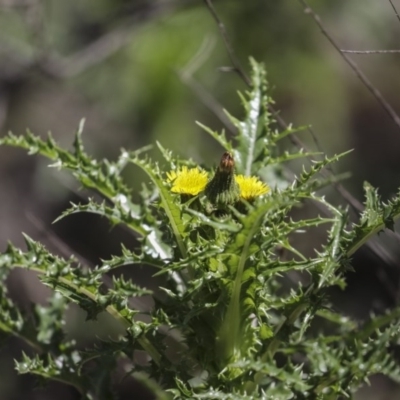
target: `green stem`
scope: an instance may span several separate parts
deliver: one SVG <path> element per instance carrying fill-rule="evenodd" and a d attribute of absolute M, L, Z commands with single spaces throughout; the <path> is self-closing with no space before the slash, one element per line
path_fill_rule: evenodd
<path fill-rule="evenodd" d="M 245 265 L 248 255 L 248 250 L 254 235 L 257 228 L 257 223 L 253 227 L 249 232 L 245 241 L 239 260 L 235 279 L 233 283 L 232 294 L 224 320 L 221 327 L 219 346 L 220 344 L 223 352 L 223 358 L 224 362 L 230 360 L 234 355 L 239 346 L 241 321 L 243 317 L 240 308 L 240 296 L 242 284 L 242 279 Z"/>

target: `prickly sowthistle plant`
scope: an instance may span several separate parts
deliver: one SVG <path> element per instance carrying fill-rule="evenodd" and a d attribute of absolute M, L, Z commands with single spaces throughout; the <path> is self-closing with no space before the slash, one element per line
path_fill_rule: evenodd
<path fill-rule="evenodd" d="M 269 99 L 263 67 L 252 60 L 252 91 L 241 97 L 246 112 L 243 122 L 229 116 L 238 131 L 233 144 L 221 134 L 205 129 L 226 151 L 214 173 L 201 169 L 191 161 L 179 159 L 159 145 L 167 166 L 163 170 L 140 151 L 123 151 L 116 162 L 96 161 L 85 153 L 79 128 L 72 153 L 60 148 L 51 137 L 44 140 L 30 133 L 24 136 L 7 135 L 0 140 L 0 144 L 23 148 L 51 159 L 58 168 L 70 170 L 82 185 L 100 192 L 109 202 L 99 204 L 90 199 L 86 204 L 75 204 L 60 217 L 79 212 L 92 212 L 108 218 L 112 224 L 123 224 L 141 237 L 140 246 L 133 252 L 123 248 L 121 254 L 91 270 L 77 263 L 74 258 L 64 259 L 51 254 L 40 244 L 26 236 L 27 251 L 19 250 L 10 244 L 0 256 L 1 277 L 0 328 L 5 334 L 20 337 L 39 352 L 35 357 L 24 356 L 16 364 L 17 370 L 68 383 L 77 388 L 85 399 L 109 399 L 113 393 L 110 377 L 118 358 L 129 360 L 132 368 L 128 371 L 151 388 L 158 399 L 333 399 L 343 396 L 349 397 L 371 374 L 383 373 L 399 381 L 399 369 L 388 350 L 389 345 L 398 341 L 400 308 L 373 318 L 362 326 L 335 312 L 329 304 L 326 293 L 334 285 L 345 286 L 344 272 L 349 268 L 352 254 L 374 234 L 385 228 L 393 229 L 394 220 L 400 215 L 400 195 L 385 204 L 380 201 L 376 190 L 367 184 L 365 210 L 357 224 L 349 224 L 346 210 L 335 207 L 315 192 L 327 182 L 319 178 L 319 172 L 329 164 L 339 159 L 341 155 L 316 162 L 284 187 L 274 188 L 273 177 L 278 178 L 279 170 L 275 167 L 285 161 L 306 156 L 303 152 L 278 154 L 277 143 L 295 130 L 280 132 L 272 128 L 273 121 L 268 111 Z M 106 312 L 125 325 L 125 334 L 117 340 L 105 340 L 98 346 L 82 351 L 65 339 L 62 324 L 66 307 L 72 302 L 78 304 L 92 320 L 101 312 Z M 42 282 L 55 291 L 48 307 L 36 307 L 35 325 L 8 299 L 4 281 L 11 270 L 16 267 L 35 270 Z M 150 265 L 166 276 L 165 296 L 154 293 L 155 305 L 145 321 L 136 318 L 138 311 L 130 307 L 129 298 L 147 295 L 148 291 L 123 278 L 113 279 L 112 287 L 104 287 L 102 276 L 126 264 Z M 326 224 L 328 233 L 325 245 L 312 256 L 305 256 L 291 244 L 290 237 L 322 224 Z M 130 189 L 122 182 L 121 171 L 130 162 L 144 171 L 151 180 L 151 187 L 143 186 L 138 203 L 132 203 Z M 294 220 L 290 217 L 292 209 L 305 201 L 318 202 L 329 211 L 329 217 Z M 317 320 L 329 322 L 330 334 L 323 334 L 309 327 Z M 302 271 L 303 278 L 300 283 L 290 285 L 281 277 L 290 277 L 293 271 Z M 148 357 L 147 363 L 135 364 L 133 355 L 136 350 L 145 351 Z M 270 179 L 268 186 L 260 179 L 268 175 Z M 175 340 L 174 351 L 169 348 L 171 340 Z"/>

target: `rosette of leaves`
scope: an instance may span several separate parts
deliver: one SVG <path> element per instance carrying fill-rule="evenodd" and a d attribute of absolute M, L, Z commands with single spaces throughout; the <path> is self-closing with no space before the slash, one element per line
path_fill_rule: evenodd
<path fill-rule="evenodd" d="M 252 89 L 241 97 L 245 112 L 243 121 L 228 115 L 237 129 L 237 135 L 230 141 L 221 133 L 204 128 L 227 152 L 220 170 L 192 173 L 198 179 L 203 179 L 198 190 L 183 194 L 172 190 L 179 168 L 198 168 L 192 162 L 180 159 L 159 145 L 165 160 L 163 169 L 141 151 L 123 151 L 115 162 L 94 159 L 85 152 L 81 138 L 83 123 L 77 133 L 72 151 L 61 149 L 52 138 L 42 139 L 29 132 L 22 136 L 8 135 L 0 139 L 0 145 L 19 147 L 51 159 L 54 166 L 70 171 L 83 186 L 98 191 L 108 202 L 98 203 L 90 199 L 84 204 L 73 204 L 60 218 L 79 212 L 96 213 L 110 220 L 112 224 L 123 224 L 142 240 L 135 252 L 122 248 L 122 253 L 92 269 L 79 265 L 73 257 L 65 259 L 49 253 L 41 244 L 26 236 L 26 250 L 18 249 L 11 244 L 0 254 L 1 297 L 0 308 L 0 329 L 5 336 L 13 335 L 27 342 L 38 355 L 32 356 L 22 355 L 16 363 L 17 371 L 65 382 L 76 387 L 86 399 L 110 399 L 113 395 L 112 374 L 120 357 L 129 360 L 132 366 L 130 373 L 148 386 L 158 399 L 333 399 L 351 395 L 372 374 L 381 373 L 398 380 L 399 369 L 388 348 L 398 340 L 400 308 L 358 324 L 334 311 L 327 301 L 326 290 L 332 286 L 345 284 L 343 274 L 351 264 L 351 255 L 374 234 L 385 228 L 392 228 L 400 213 L 400 195 L 383 204 L 374 188 L 367 184 L 365 210 L 357 224 L 349 224 L 346 210 L 334 206 L 316 193 L 327 181 L 319 178 L 319 172 L 342 155 L 321 159 L 278 190 L 274 181 L 264 182 L 273 189 L 248 201 L 240 198 L 240 189 L 231 178 L 227 187 L 231 194 L 223 200 L 215 194 L 214 176 L 222 171 L 227 177 L 234 173 L 260 182 L 268 169 L 271 179 L 282 180 L 281 165 L 286 161 L 311 155 L 298 151 L 278 154 L 278 142 L 296 130 L 278 131 L 268 110 L 271 100 L 268 94 L 264 68 L 252 59 Z M 75 303 L 85 311 L 91 320 L 104 310 L 123 324 L 125 330 L 118 340 L 104 340 L 100 346 L 83 350 L 66 340 L 62 326 L 65 310 L 69 303 Z M 48 307 L 37 307 L 35 320 L 27 322 L 22 312 L 7 296 L 5 280 L 13 267 L 35 270 L 40 280 L 55 292 Z M 161 289 L 167 296 L 154 293 L 155 305 L 145 318 L 136 318 L 139 311 L 131 307 L 128 298 L 148 295 L 149 291 L 123 278 L 115 279 L 110 287 L 104 287 L 102 276 L 126 264 L 151 265 L 168 278 Z M 302 254 L 290 241 L 291 235 L 325 224 L 328 234 L 324 248 L 312 256 Z M 127 164 L 133 164 L 144 171 L 155 190 L 143 190 L 137 203 L 132 202 L 129 186 L 122 181 L 121 172 Z M 329 216 L 295 220 L 290 219 L 292 209 L 309 200 L 320 203 L 329 211 Z M 294 271 L 304 271 L 310 278 L 286 291 L 280 284 L 281 278 Z M 316 334 L 310 327 L 317 316 L 333 325 L 330 334 Z M 135 364 L 134 350 L 144 351 L 148 358 L 146 363 Z M 216 207 L 210 210 L 206 207 L 210 202 Z M 222 204 L 224 213 L 215 212 Z"/>

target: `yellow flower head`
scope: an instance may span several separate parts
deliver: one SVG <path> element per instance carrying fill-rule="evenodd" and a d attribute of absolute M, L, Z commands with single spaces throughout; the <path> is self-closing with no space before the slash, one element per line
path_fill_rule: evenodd
<path fill-rule="evenodd" d="M 240 189 L 240 195 L 242 199 L 248 200 L 252 200 L 256 197 L 260 196 L 269 192 L 270 190 L 269 186 L 259 180 L 257 177 L 253 176 L 236 175 L 235 178 L 238 185 Z"/>
<path fill-rule="evenodd" d="M 188 194 L 194 196 L 198 194 L 204 190 L 208 180 L 208 175 L 206 171 L 200 170 L 198 167 L 189 169 L 185 165 L 181 169 L 170 171 L 167 175 L 168 181 L 172 183 L 171 191 L 175 193 Z"/>

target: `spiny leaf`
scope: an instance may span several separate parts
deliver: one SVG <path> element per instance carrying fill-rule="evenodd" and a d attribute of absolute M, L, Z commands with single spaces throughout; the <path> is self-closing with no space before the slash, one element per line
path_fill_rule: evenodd
<path fill-rule="evenodd" d="M 175 169 L 176 167 L 176 159 L 173 155 L 173 152 L 163 147 L 160 142 L 156 141 L 157 146 L 160 151 L 162 155 L 169 165 L 170 170 L 171 169 Z"/>
<path fill-rule="evenodd" d="M 148 161 L 141 159 L 136 156 L 132 156 L 130 159 L 131 162 L 141 168 L 150 178 L 159 190 L 162 205 L 167 215 L 173 231 L 177 244 L 182 256 L 186 258 L 186 249 L 183 240 L 183 238 L 186 234 L 182 220 L 181 214 L 182 212 L 177 203 L 164 183 L 160 175 L 159 168 L 155 165 L 153 165 Z"/>
<path fill-rule="evenodd" d="M 252 88 L 246 97 L 241 96 L 242 102 L 245 109 L 245 119 L 241 121 L 228 114 L 231 121 L 238 130 L 238 134 L 236 138 L 238 143 L 238 148 L 233 150 L 238 172 L 246 176 L 250 176 L 260 168 L 260 163 L 256 161 L 260 159 L 266 148 L 266 134 L 261 132 L 268 129 L 271 122 L 269 113 L 267 106 L 271 101 L 266 93 L 267 89 L 267 83 L 265 77 L 265 68 L 250 58 L 252 70 Z"/>
<path fill-rule="evenodd" d="M 77 134 L 75 142 L 75 154 L 67 151 L 58 146 L 50 134 L 46 141 L 28 131 L 26 135 L 22 136 L 16 136 L 11 133 L 0 139 L 0 145 L 5 145 L 23 148 L 29 150 L 29 154 L 40 154 L 56 162 L 52 166 L 57 168 L 70 170 L 73 174 L 83 186 L 97 190 L 108 198 L 113 199 L 123 195 L 128 199 L 130 196 L 130 191 L 121 180 L 120 173 L 120 168 L 126 156 L 126 152 L 122 153 L 120 160 L 115 163 L 111 163 L 106 160 L 100 162 L 88 156 L 83 150 L 80 139 L 80 133 Z"/>
<path fill-rule="evenodd" d="M 240 225 L 236 224 L 231 221 L 224 222 L 217 218 L 213 218 L 212 216 L 208 216 L 198 211 L 189 208 L 185 210 L 190 214 L 196 217 L 205 225 L 207 225 L 220 230 L 226 230 L 232 232 L 238 232 L 240 229 Z"/>
<path fill-rule="evenodd" d="M 341 158 L 350 153 L 352 151 L 348 151 L 339 154 L 332 157 L 326 157 L 320 161 L 314 161 L 312 168 L 307 171 L 303 166 L 303 171 L 300 176 L 296 180 L 294 186 L 296 188 L 304 187 L 302 188 L 308 187 L 312 190 L 312 182 L 310 183 L 311 179 L 315 177 L 320 171 L 330 164 L 337 161 Z"/>
<path fill-rule="evenodd" d="M 7 291 L 4 285 L 0 285 L 0 331 L 2 332 L 1 341 L 2 341 L 11 335 L 19 338 L 23 340 L 35 349 L 41 350 L 41 347 L 37 340 L 36 330 L 31 319 L 20 311 L 18 307 L 12 300 L 7 297 Z"/>
<path fill-rule="evenodd" d="M 237 347 L 240 340 L 239 334 L 241 319 L 245 317 L 240 310 L 240 299 L 244 269 L 251 250 L 251 245 L 258 229 L 261 224 L 266 213 L 274 213 L 277 207 L 292 203 L 291 201 L 281 198 L 281 202 L 277 202 L 276 196 L 268 196 L 264 204 L 250 210 L 247 216 L 240 218 L 242 228 L 236 235 L 233 242 L 226 248 L 226 253 L 230 255 L 230 259 L 228 263 L 231 265 L 231 271 L 234 272 L 232 291 L 231 297 L 224 320 L 221 327 L 219 336 L 220 340 L 219 346 L 222 353 L 222 358 L 228 360 L 238 350 Z"/>
<path fill-rule="evenodd" d="M 122 255 L 118 256 L 114 256 L 109 260 L 103 260 L 103 267 L 109 269 L 113 269 L 128 265 L 140 264 L 143 265 L 150 265 L 157 268 L 163 268 L 167 263 L 163 257 L 156 258 L 146 253 L 136 253 L 128 249 L 122 245 Z"/>
<path fill-rule="evenodd" d="M 309 126 L 302 126 L 294 128 L 293 128 L 291 124 L 285 130 L 281 132 L 275 131 L 272 132 L 270 138 L 269 137 L 269 142 L 276 143 L 283 139 L 284 138 L 289 135 L 295 134 L 306 130 Z"/>
<path fill-rule="evenodd" d="M 365 182 L 366 198 L 365 209 L 358 224 L 353 224 L 351 231 L 345 233 L 341 239 L 341 245 L 345 253 L 350 256 L 375 234 L 386 228 L 393 229 L 394 223 L 400 216 L 400 192 L 386 204 L 382 203 L 380 200 L 376 190 L 369 184 Z"/>
<path fill-rule="evenodd" d="M 55 223 L 70 215 L 83 212 L 93 213 L 107 218 L 113 225 L 124 224 L 136 232 L 144 236 L 149 232 L 144 227 L 140 217 L 140 211 L 138 206 L 136 214 L 130 209 L 125 208 L 121 203 L 116 203 L 111 206 L 107 206 L 105 202 L 98 204 L 89 198 L 89 202 L 86 204 L 75 204 L 71 202 L 71 207 L 63 212 L 54 222 Z"/>
<path fill-rule="evenodd" d="M 360 220 L 360 224 L 365 224 L 369 227 L 381 223 L 382 213 L 382 204 L 380 198 L 378 194 L 377 189 L 373 188 L 368 182 L 364 182 L 364 189 L 366 197 L 365 210 Z"/>
<path fill-rule="evenodd" d="M 355 332 L 354 331 L 350 333 L 350 336 L 358 340 L 367 340 L 373 333 L 382 329 L 390 325 L 393 321 L 397 321 L 400 317 L 400 307 L 396 307 L 396 308 L 380 316 L 374 317 L 367 323 L 361 328 Z M 397 330 L 397 335 L 400 334 Z M 394 333 L 396 333 L 394 329 Z"/>
<path fill-rule="evenodd" d="M 72 348 L 73 342 L 67 343 L 63 340 L 65 336 L 63 328 L 65 323 L 64 318 L 67 306 L 65 299 L 56 291 L 51 298 L 49 305 L 44 306 L 37 304 L 34 310 L 37 323 L 37 340 L 41 345 L 43 351 L 51 351 L 55 352 L 59 351 L 60 347 L 64 349 Z"/>
<path fill-rule="evenodd" d="M 316 155 L 320 155 L 322 153 L 314 152 L 305 152 L 301 149 L 300 151 L 294 153 L 290 153 L 286 151 L 281 155 L 277 157 L 272 157 L 267 159 L 266 161 L 270 164 L 280 164 L 289 161 L 295 160 L 300 158 L 304 158 L 311 157 Z"/>
<path fill-rule="evenodd" d="M 252 371 L 257 372 L 255 379 L 259 381 L 276 379 L 284 383 L 287 388 L 296 391 L 305 391 L 310 389 L 311 385 L 307 383 L 303 369 L 300 365 L 296 368 L 289 364 L 285 370 L 279 367 L 273 362 L 268 362 L 268 363 L 257 360 L 246 359 L 242 359 L 228 366 L 227 368 L 238 368 L 247 372 Z"/>
<path fill-rule="evenodd" d="M 96 268 L 90 272 L 82 268 L 73 268 L 74 259 L 66 260 L 60 257 L 55 256 L 50 253 L 40 244 L 25 236 L 28 252 L 23 252 L 10 244 L 4 253 L 0 253 L 0 268 L 6 268 L 11 269 L 15 267 L 20 267 L 34 270 L 42 274 L 40 278 L 42 282 L 61 293 L 66 298 L 76 303 L 87 312 L 89 318 L 95 318 L 99 312 L 106 311 L 130 330 L 135 330 L 137 325 L 132 321 L 133 315 L 137 312 L 126 306 L 122 308 L 120 303 L 113 304 L 111 299 L 107 297 L 102 297 L 102 275 L 110 269 L 107 265 L 102 268 Z M 151 343 L 142 335 L 136 335 L 138 341 L 144 350 L 148 351 L 154 361 L 158 363 L 160 359 L 160 355 Z"/>
<path fill-rule="evenodd" d="M 24 354 L 22 361 L 16 363 L 16 368 L 19 373 L 22 374 L 28 373 L 38 375 L 45 378 L 50 378 L 73 386 L 80 392 L 84 399 L 93 400 L 93 398 L 88 391 L 89 387 L 89 384 L 85 377 L 79 373 L 79 365 L 80 357 L 79 352 L 75 351 L 69 354 L 62 354 L 55 358 L 49 354 L 42 360 L 38 355 L 31 358 Z"/>
<path fill-rule="evenodd" d="M 233 148 L 231 143 L 226 139 L 225 132 L 219 133 L 212 130 L 199 122 L 195 123 L 212 136 L 222 147 L 224 149 L 227 151 L 233 151 Z"/>
<path fill-rule="evenodd" d="M 342 237 L 345 231 L 346 226 L 347 222 L 347 215 L 338 213 L 336 216 L 337 217 L 329 232 L 329 242 L 325 250 L 324 258 L 324 262 L 321 266 L 322 270 L 318 284 L 318 289 L 321 289 L 325 284 L 331 280 L 330 278 L 334 275 L 336 270 L 342 265 L 342 259 L 344 257 L 340 243 Z"/>

